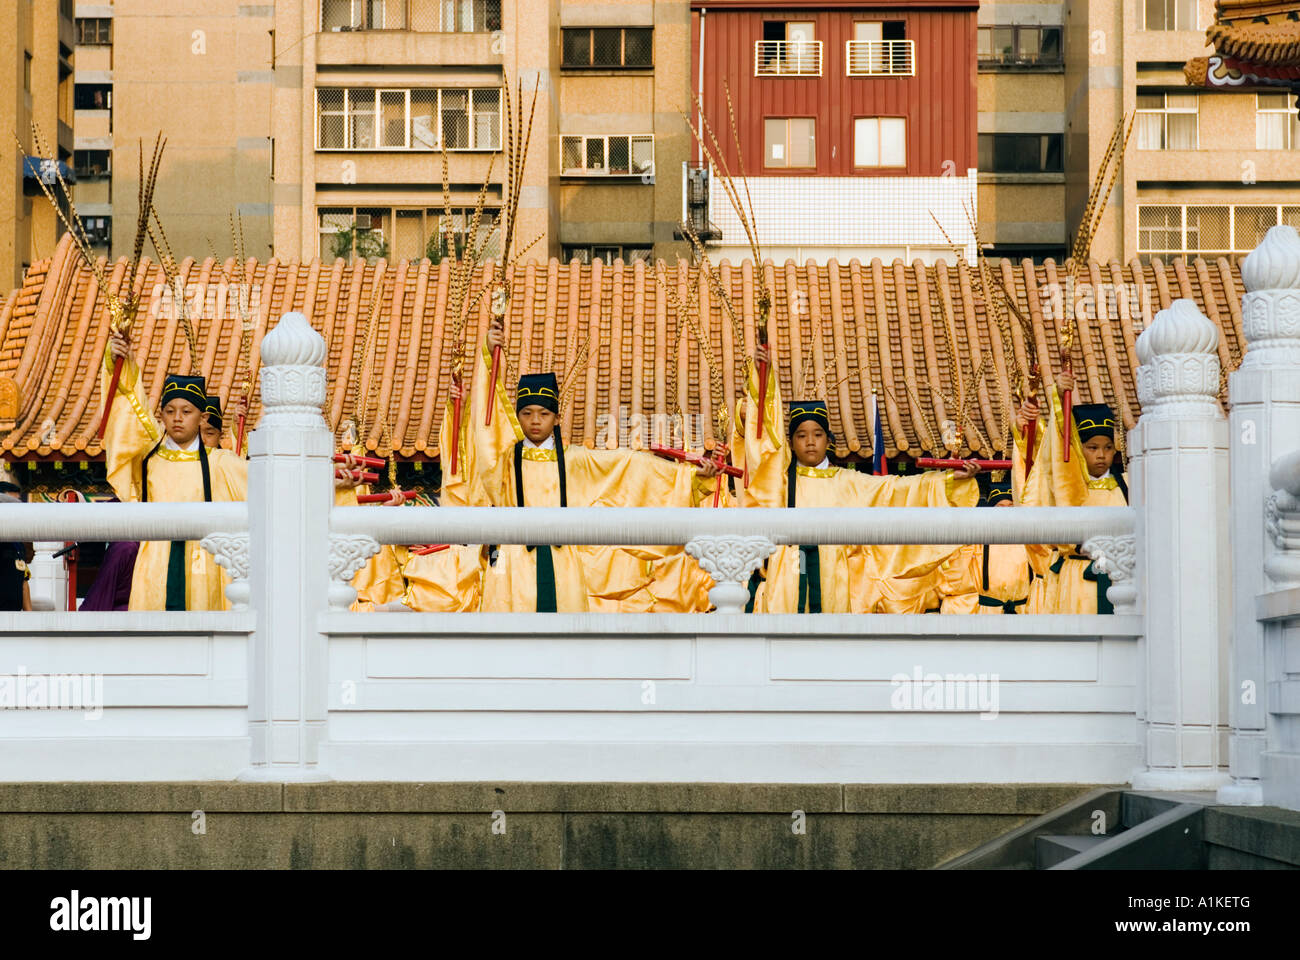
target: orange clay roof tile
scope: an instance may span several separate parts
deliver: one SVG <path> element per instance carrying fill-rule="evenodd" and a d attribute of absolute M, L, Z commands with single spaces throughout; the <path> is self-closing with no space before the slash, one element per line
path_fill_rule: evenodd
<path fill-rule="evenodd" d="M 763 265 L 773 295 L 769 336 L 786 400 L 827 392 L 840 455 L 871 455 L 870 392 L 878 392 L 887 455 L 945 454 L 938 424 L 961 415 L 939 393 L 955 398 L 954 365 L 969 393 L 957 454 L 1004 455 L 1011 380 L 1037 355 L 1048 383 L 1060 360 L 1063 272 L 1058 266 L 992 261 L 989 272 L 1033 328 L 1029 338 L 1014 316 L 1008 317 L 1009 346 L 978 295 L 978 276 L 964 266 L 872 262 Z M 355 416 L 359 385 L 369 447 L 387 453 L 386 423 L 400 457 L 435 456 L 450 376 L 445 311 L 450 264 L 269 262 L 246 261 L 243 273 L 255 292 L 249 349 L 252 371 L 240 370 L 241 319 L 228 280 L 240 272 L 234 261 L 185 261 L 180 268 L 203 311 L 195 330 L 203 374 L 227 406 L 246 376 L 255 380 L 262 338 L 284 311 L 301 310 L 326 339 L 329 386 L 325 414 L 333 430 Z M 563 264 L 552 262 L 518 267 L 510 310 L 508 368 L 511 372 L 551 370 L 574 381 L 563 413 L 566 443 L 637 443 L 617 429 L 620 405 L 653 430 L 668 406 L 668 364 L 675 363 L 682 408 L 704 428 L 694 441 L 712 443 L 712 410 L 719 401 L 734 411 L 745 358 L 716 291 L 700 284 L 701 327 L 723 364 L 724 398 L 713 397 L 708 369 L 688 328 L 674 358 L 679 320 L 656 275 L 686 297 L 687 271 L 667 264 Z M 10 458 L 64 459 L 103 455 L 95 433 L 100 411 L 98 367 L 107 342 L 108 312 L 89 270 L 65 241 L 49 260 L 33 264 L 21 287 L 0 301 L 0 375 L 17 385 L 18 409 L 13 420 L 0 420 L 0 453 Z M 1134 381 L 1136 334 L 1174 297 L 1191 296 L 1222 332 L 1218 353 L 1225 370 L 1235 369 L 1242 352 L 1239 270 L 1222 259 L 1189 264 L 1091 263 L 1080 273 L 1105 295 L 1084 302 L 1073 349 L 1080 402 L 1108 401 L 1131 427 L 1138 414 Z M 132 336 L 149 395 L 156 402 L 166 370 L 188 370 L 189 352 L 156 264 L 145 260 L 136 289 L 147 291 Z M 741 315 L 747 354 L 756 346 L 757 270 L 748 264 L 718 266 L 718 278 Z M 466 329 L 470 372 L 490 316 L 489 298 L 481 297 Z M 363 363 L 373 292 L 379 297 L 370 354 Z M 105 265 L 114 288 L 125 281 L 125 260 Z M 491 277 L 487 263 L 472 280 L 471 298 Z M 251 415 L 256 423 L 261 401 L 254 389 Z M 588 342 L 586 362 L 577 368 L 582 343 Z"/>

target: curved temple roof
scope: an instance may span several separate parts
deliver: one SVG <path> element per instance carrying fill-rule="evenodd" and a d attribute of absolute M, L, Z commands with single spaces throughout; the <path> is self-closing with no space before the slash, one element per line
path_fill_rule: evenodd
<path fill-rule="evenodd" d="M 879 393 L 887 455 L 945 455 L 938 424 L 957 417 L 946 311 L 955 335 L 955 353 L 965 382 L 983 362 L 984 372 L 970 394 L 959 453 L 1004 453 L 1010 409 L 1002 400 L 1026 351 L 1020 324 L 1010 321 L 1013 360 L 978 297 L 978 277 L 967 267 L 874 262 L 764 265 L 775 296 L 770 333 L 786 399 L 827 386 L 839 456 L 871 454 L 870 394 Z M 387 452 L 377 411 L 386 411 L 400 457 L 434 457 L 450 375 L 445 308 L 450 264 L 280 261 L 245 265 L 255 293 L 252 362 L 256 369 L 260 339 L 285 311 L 302 311 L 328 344 L 327 420 L 335 431 L 354 411 L 355 369 L 370 412 L 367 446 Z M 605 427 L 622 409 L 631 423 L 667 410 L 668 368 L 678 324 L 650 264 L 563 264 L 553 261 L 518 266 L 508 320 L 510 375 L 554 369 L 564 380 L 585 340 L 589 357 L 562 415 L 566 436 L 586 445 L 637 442 Z M 102 454 L 96 435 L 101 401 L 98 371 L 108 335 L 107 310 L 91 274 L 65 236 L 51 259 L 33 264 L 24 281 L 0 306 L 0 454 L 8 458 L 75 459 Z M 1073 348 L 1079 402 L 1105 401 L 1118 407 L 1129 427 L 1137 420 L 1135 339 L 1157 311 L 1179 297 L 1190 297 L 1223 331 L 1218 350 L 1225 371 L 1235 369 L 1242 350 L 1239 271 L 1223 259 L 1185 264 L 1089 263 L 1080 278 L 1100 294 L 1101 318 L 1088 300 Z M 209 259 L 180 265 L 191 297 L 205 304 L 197 326 L 198 353 L 211 390 L 227 401 L 237 382 L 241 322 L 223 278 L 238 268 Z M 1030 321 L 1043 367 L 1058 367 L 1064 276 L 1061 266 L 991 261 L 991 270 Z M 158 285 L 139 313 L 132 336 L 152 401 L 157 401 L 165 372 L 190 373 L 189 353 L 157 264 L 147 263 L 148 283 Z M 688 328 L 676 359 L 681 408 L 700 417 L 710 447 L 714 404 L 707 368 Z M 714 355 L 723 359 L 725 397 L 734 405 L 744 370 L 733 330 L 713 292 L 702 285 L 699 297 Z M 749 262 L 717 268 L 742 313 L 748 353 L 754 346 L 755 275 Z M 375 284 L 382 294 L 369 365 L 360 365 Z M 482 297 L 471 341 L 479 343 L 488 323 L 488 297 Z M 659 265 L 685 297 L 686 270 Z M 125 258 L 109 269 L 116 284 L 125 272 Z M 259 400 L 255 390 L 251 421 L 256 422 Z"/>

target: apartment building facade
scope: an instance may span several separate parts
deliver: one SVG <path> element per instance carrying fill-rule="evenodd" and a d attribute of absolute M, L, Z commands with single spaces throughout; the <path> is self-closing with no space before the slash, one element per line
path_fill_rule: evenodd
<path fill-rule="evenodd" d="M 1067 251 L 1066 194 L 1065 2 L 1058 0 L 991 1 L 980 3 L 977 34 L 978 102 L 979 230 L 986 255 L 1023 259 L 1063 261 Z"/>
<path fill-rule="evenodd" d="M 8 138 L 17 137 L 28 160 L 21 160 L 11 138 L 4 153 L 14 159 L 8 174 L 0 179 L 0 274 L 6 286 L 18 285 L 29 263 L 51 255 L 63 228 L 44 196 L 40 181 L 57 192 L 58 175 L 71 180 L 74 143 L 73 126 L 73 77 L 75 49 L 72 0 L 0 0 L 0 73 L 8 79 L 0 84 L 0 127 Z M 35 142 L 33 123 L 39 132 L 41 143 Z"/>
<path fill-rule="evenodd" d="M 135 237 L 141 144 L 147 159 L 159 132 L 168 140 L 153 202 L 177 256 L 230 255 L 232 214 L 242 221 L 247 255 L 271 255 L 271 166 L 273 149 L 271 107 L 274 4 L 252 4 L 229 0 L 121 0 L 115 3 L 76 3 L 77 66 L 75 96 L 77 184 L 73 195 L 89 237 L 102 252 L 116 256 L 129 254 Z"/>
<path fill-rule="evenodd" d="M 504 83 L 528 117 L 536 93 L 516 234 L 531 258 L 639 259 L 685 249 L 672 238 L 681 202 L 679 177 L 660 177 L 661 169 L 676 170 L 685 158 L 688 131 L 676 112 L 687 99 L 688 7 L 683 3 L 580 3 L 528 0 L 284 0 L 275 6 L 275 36 L 302 40 L 278 43 L 272 114 L 275 140 L 274 237 L 276 251 L 326 259 L 351 255 L 419 258 L 440 255 L 443 226 L 442 145 L 446 144 L 455 240 L 463 244 L 479 186 L 490 178 L 485 208 L 489 218 L 498 216 L 503 192 L 502 138 L 506 129 Z"/>
<path fill-rule="evenodd" d="M 1121 34 L 1126 38 L 1120 88 L 1091 88 L 1089 95 L 1106 114 L 1136 110 L 1137 120 L 1123 175 L 1122 219 L 1107 238 L 1117 255 L 1165 259 L 1245 255 L 1260 243 L 1268 228 L 1283 223 L 1300 228 L 1300 129 L 1294 96 L 1283 89 L 1263 87 L 1238 91 L 1188 87 L 1183 71 L 1185 61 L 1207 53 L 1206 30 L 1215 20 L 1213 0 L 1154 0 L 1144 5 L 1123 4 Z"/>
<path fill-rule="evenodd" d="M 726 164 L 737 178 L 743 168 L 765 258 L 804 260 L 953 259 L 954 246 L 974 256 L 974 237 L 969 220 L 977 215 L 976 3 L 965 0 L 865 3 L 764 3 L 751 0 L 699 0 L 692 4 L 694 83 Z M 735 260 L 750 256 L 741 225 L 715 177 L 707 211 L 717 255 Z M 729 114 L 737 120 L 740 149 L 732 142 Z"/>

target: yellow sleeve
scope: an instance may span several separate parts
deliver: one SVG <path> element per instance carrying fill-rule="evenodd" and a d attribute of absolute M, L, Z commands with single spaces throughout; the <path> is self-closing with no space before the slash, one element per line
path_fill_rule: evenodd
<path fill-rule="evenodd" d="M 247 500 L 248 473 L 248 461 L 223 448 L 217 448 L 208 451 L 209 466 L 214 482 L 214 500 L 223 499 L 228 502 L 241 502 Z M 223 496 L 216 496 L 219 488 Z"/>
<path fill-rule="evenodd" d="M 757 426 L 757 364 L 753 365 L 747 377 L 744 405 L 744 439 L 738 449 L 743 450 L 743 462 L 748 468 L 748 485 L 740 484 L 741 506 L 766 507 L 785 507 L 787 500 L 786 482 L 791 452 L 786 440 L 781 415 L 783 406 L 775 363 L 769 363 L 767 393 L 765 399 L 764 427 L 761 437 L 751 424 Z"/>
<path fill-rule="evenodd" d="M 457 470 L 455 476 L 450 473 L 452 443 L 452 428 L 454 405 L 450 399 L 445 404 L 443 423 L 439 435 L 439 460 L 442 471 L 442 484 L 438 504 L 445 506 L 487 506 L 491 504 L 478 471 L 477 452 L 476 444 L 469 442 L 470 432 L 469 422 L 473 419 L 474 413 L 471 404 L 462 403 Z M 494 421 L 498 416 L 494 410 Z"/>
<path fill-rule="evenodd" d="M 1045 441 L 1049 453 L 1045 458 L 1050 462 L 1052 474 L 1052 491 L 1055 504 L 1065 506 L 1082 506 L 1088 503 L 1086 463 L 1076 428 L 1072 422 L 1066 425 L 1071 449 L 1071 459 L 1068 464 L 1064 460 L 1061 425 L 1063 421 L 1064 413 L 1059 394 L 1054 387 L 1051 392 L 1051 409 Z"/>
<path fill-rule="evenodd" d="M 925 507 L 973 507 L 978 499 L 978 486 L 974 479 L 954 480 L 950 471 L 928 471 L 917 475 L 876 477 L 851 470 L 840 470 L 837 476 L 845 492 L 842 501 L 844 506 Z M 930 574 L 963 545 L 914 545 L 880 545 L 858 548 L 868 555 L 877 577 L 883 579 L 907 579 Z"/>
<path fill-rule="evenodd" d="M 491 373 L 491 353 L 485 340 L 481 349 L 478 370 L 471 385 L 467 447 L 473 446 L 473 462 L 485 495 L 491 504 L 503 506 L 513 504 L 512 449 L 524 436 L 502 379 L 498 379 L 493 396 L 488 396 Z M 494 406 L 491 425 L 484 424 L 489 403 Z"/>
<path fill-rule="evenodd" d="M 706 489 L 711 497 L 712 485 L 697 478 L 694 465 L 666 460 L 646 452 L 622 449 L 600 450 L 566 446 L 566 468 L 569 505 L 631 507 L 664 506 L 694 507 Z"/>
<path fill-rule="evenodd" d="M 124 360 L 122 372 L 115 395 L 108 400 L 111 404 L 103 442 L 107 479 L 120 501 L 127 502 L 140 500 L 140 460 L 162 437 L 162 428 L 148 411 L 148 402 L 134 358 L 129 356 Z M 101 396 L 107 397 L 115 363 L 112 355 L 106 347 L 101 371 Z"/>

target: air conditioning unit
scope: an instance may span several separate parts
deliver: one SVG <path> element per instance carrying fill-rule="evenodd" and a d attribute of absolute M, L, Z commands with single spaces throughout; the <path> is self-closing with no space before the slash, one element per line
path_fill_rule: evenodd
<path fill-rule="evenodd" d="M 371 230 L 371 215 L 367 214 L 357 214 L 354 221 L 354 225 L 356 229 L 367 230 Z"/>

